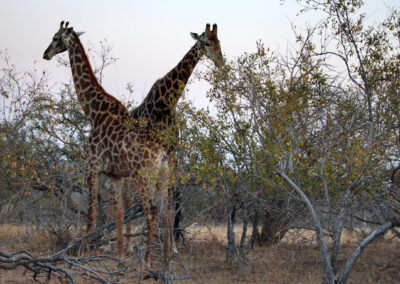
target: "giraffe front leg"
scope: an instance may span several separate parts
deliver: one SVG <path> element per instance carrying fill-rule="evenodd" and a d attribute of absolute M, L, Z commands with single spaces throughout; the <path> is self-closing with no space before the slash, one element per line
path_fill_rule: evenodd
<path fill-rule="evenodd" d="M 152 264 L 151 256 L 154 237 L 154 236 L 156 229 L 158 217 L 158 209 L 156 205 L 150 197 L 141 195 L 143 209 L 146 217 L 147 233 L 147 248 L 145 256 L 145 261 L 150 268 L 151 270 Z"/>
<path fill-rule="evenodd" d="M 181 201 L 180 190 L 177 186 L 176 170 L 178 162 L 177 161 L 176 156 L 169 154 L 167 155 L 168 165 L 168 173 L 167 178 L 168 178 L 166 186 L 168 187 L 167 198 L 167 207 L 168 224 L 170 232 L 169 239 L 173 254 L 179 254 L 176 246 L 176 242 L 182 234 L 180 227 L 180 221 L 182 220 Z"/>
<path fill-rule="evenodd" d="M 89 193 L 89 200 L 88 217 L 87 232 L 89 233 L 93 231 L 93 228 L 97 218 L 98 196 L 98 191 L 99 175 L 94 172 L 91 171 L 88 176 L 87 183 L 88 181 Z M 87 241 L 90 246 L 91 240 L 92 239 L 88 238 Z"/>
<path fill-rule="evenodd" d="M 118 253 L 121 258 L 125 256 L 123 245 L 123 221 L 124 217 L 123 208 L 123 179 L 117 179 L 115 178 L 111 180 L 110 201 L 112 210 L 115 214 L 115 219 L 117 231 L 117 239 Z"/>
<path fill-rule="evenodd" d="M 167 266 L 168 264 L 169 257 L 170 245 L 172 245 L 172 241 L 171 236 L 173 235 L 171 231 L 172 229 L 172 217 L 170 213 L 171 208 L 169 200 L 168 191 L 164 188 L 162 193 L 161 200 L 162 217 L 163 225 L 163 255 L 164 265 Z"/>
<path fill-rule="evenodd" d="M 157 226 L 158 213 L 158 209 L 156 205 L 151 202 L 146 207 L 145 211 L 147 227 L 148 231 L 147 248 L 145 259 L 146 262 L 149 266 L 151 268 L 152 263 L 151 257 L 152 249 L 154 238 L 155 231 Z"/>
<path fill-rule="evenodd" d="M 174 254 L 178 254 L 178 250 L 176 246 L 176 242 L 177 240 L 176 236 L 179 236 L 180 231 L 179 224 L 179 223 L 181 216 L 177 214 L 181 213 L 180 202 L 180 196 L 176 197 L 175 194 L 177 192 L 174 187 L 168 189 L 167 211 L 168 217 L 169 218 L 168 223 L 170 229 L 170 233 L 169 235 L 171 247 Z M 174 215 L 176 214 L 179 216 Z"/>
<path fill-rule="evenodd" d="M 126 251 L 130 252 L 131 254 L 132 250 L 132 246 L 131 241 L 132 243 L 132 237 L 129 236 L 132 232 L 133 221 L 131 219 L 129 220 L 128 220 L 125 226 L 125 231 L 128 236 L 126 238 Z M 129 208 L 133 202 L 133 196 L 132 196 L 130 188 L 132 185 L 129 184 L 125 193 L 124 204 L 126 213 L 128 216 Z"/>
<path fill-rule="evenodd" d="M 155 202 L 154 193 L 148 180 L 145 176 L 141 175 L 137 175 L 136 173 L 131 176 L 132 184 L 135 188 L 135 191 L 139 194 L 141 201 L 143 210 L 145 215 L 147 228 L 147 244 L 145 257 L 145 261 L 151 270 L 152 264 L 151 257 L 153 242 L 157 224 L 158 218 L 158 209 Z"/>
<path fill-rule="evenodd" d="M 170 255 L 170 251 L 175 254 L 179 254 L 174 239 L 174 226 L 173 228 L 174 210 L 173 201 L 171 191 L 167 189 L 164 189 L 163 195 L 161 200 L 162 204 L 161 206 L 162 210 L 163 227 L 163 250 L 164 264 L 167 268 Z"/>

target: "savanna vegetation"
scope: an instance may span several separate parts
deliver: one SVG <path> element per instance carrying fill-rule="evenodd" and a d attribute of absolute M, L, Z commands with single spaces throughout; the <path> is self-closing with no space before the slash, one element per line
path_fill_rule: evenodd
<path fill-rule="evenodd" d="M 361 13 L 364 3 L 358 0 L 297 0 L 303 8 L 299 13 L 322 12 L 324 20 L 315 26 L 300 29 L 293 27 L 295 42 L 285 52 L 272 50 L 260 41 L 256 43 L 256 50 L 228 60 L 222 69 L 213 68 L 197 71 L 196 77 L 208 81 L 211 87 L 206 95 L 214 105 L 215 112 L 198 108 L 184 99 L 178 105 L 177 113 L 179 136 L 171 135 L 171 141 L 177 148 L 176 184 L 181 193 L 180 208 L 183 216 L 178 245 L 180 256 L 173 256 L 166 268 L 161 265 L 160 236 L 154 245 L 157 270 L 148 271 L 143 259 L 144 223 L 139 201 L 131 205 L 126 215 L 135 221 L 134 245 L 126 259 L 120 259 L 106 248 L 114 240 L 113 231 L 115 224 L 106 222 L 108 183 L 105 177 L 101 184 L 97 247 L 89 256 L 83 253 L 87 207 L 87 186 L 85 182 L 85 159 L 82 154 L 89 125 L 79 105 L 71 82 L 54 87 L 48 78 L 48 73 L 35 70 L 21 73 L 4 50 L 1 54 L 0 87 L 0 213 L 0 280 L 23 283 L 27 281 L 114 282 L 126 283 L 139 282 L 148 273 L 163 282 L 212 283 L 396 283 L 400 280 L 400 148 L 400 11 L 389 8 L 387 18 L 368 26 L 366 15 Z M 101 81 L 104 69 L 116 61 L 107 43 L 101 42 L 95 72 Z M 132 86 L 128 84 L 124 101 L 130 109 L 133 96 Z"/>

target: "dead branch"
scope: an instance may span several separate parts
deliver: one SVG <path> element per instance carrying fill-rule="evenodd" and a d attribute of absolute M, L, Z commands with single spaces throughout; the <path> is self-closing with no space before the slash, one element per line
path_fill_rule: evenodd
<path fill-rule="evenodd" d="M 342 271 L 338 280 L 338 283 L 346 283 L 347 279 L 354 264 L 362 252 L 369 243 L 378 237 L 383 234 L 389 229 L 400 225 L 400 222 L 399 222 L 395 220 L 391 221 L 388 221 L 385 223 L 379 226 L 375 229 L 363 240 L 362 240 L 347 260 L 347 261 Z"/>
<path fill-rule="evenodd" d="M 33 272 L 34 281 L 39 275 L 46 275 L 49 280 L 52 275 L 57 278 L 68 279 L 72 283 L 76 283 L 73 276 L 80 275 L 85 275 L 104 283 L 111 283 L 117 281 L 128 267 L 122 259 L 101 255 L 97 255 L 86 258 L 84 257 L 72 257 L 67 254 L 74 249 L 88 246 L 86 240 L 91 237 L 92 241 L 89 247 L 93 247 L 98 246 L 104 243 L 108 243 L 110 240 L 104 240 L 104 236 L 116 229 L 115 222 L 111 222 L 87 234 L 82 237 L 71 242 L 63 249 L 47 257 L 38 257 L 33 255 L 27 251 L 19 251 L 10 253 L 0 250 L 0 269 L 12 270 L 21 266 Z M 143 215 L 142 209 L 138 201 L 130 207 L 124 221 L 125 222 L 135 219 Z M 117 269 L 114 270 L 106 269 L 110 264 L 97 267 L 106 267 L 103 269 L 94 268 L 94 263 L 103 263 L 106 261 L 116 264 Z"/>

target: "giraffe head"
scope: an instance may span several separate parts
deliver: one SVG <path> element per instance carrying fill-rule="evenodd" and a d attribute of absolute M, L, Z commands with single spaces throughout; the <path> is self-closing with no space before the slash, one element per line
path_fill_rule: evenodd
<path fill-rule="evenodd" d="M 221 50 L 220 42 L 218 38 L 217 31 L 217 25 L 213 23 L 213 27 L 211 31 L 210 26 L 210 24 L 207 24 L 205 30 L 204 34 L 199 35 L 196 33 L 191 33 L 192 38 L 198 41 L 200 44 L 203 54 L 207 56 L 208 58 L 212 60 L 217 67 L 221 67 L 223 65 L 224 61 L 223 56 Z"/>
<path fill-rule="evenodd" d="M 73 34 L 73 29 L 72 27 L 68 28 L 69 23 L 67 21 L 64 26 L 64 22 L 63 20 L 60 24 L 60 28 L 59 29 L 53 37 L 53 40 L 45 51 L 43 57 L 44 59 L 48 60 L 52 59 L 52 57 L 67 50 L 70 41 L 71 41 Z M 76 33 L 78 37 L 79 36 L 84 33 Z"/>

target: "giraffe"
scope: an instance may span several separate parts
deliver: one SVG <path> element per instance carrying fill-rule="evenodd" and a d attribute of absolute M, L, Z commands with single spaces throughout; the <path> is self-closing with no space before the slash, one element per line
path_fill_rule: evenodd
<path fill-rule="evenodd" d="M 182 95 L 184 89 L 195 67 L 202 57 L 204 55 L 213 61 L 216 67 L 222 67 L 224 60 L 222 54 L 217 32 L 217 26 L 215 23 L 211 31 L 210 24 L 206 24 L 205 31 L 200 36 L 196 33 L 191 33 L 192 38 L 197 41 L 177 65 L 163 77 L 155 82 L 142 103 L 131 112 L 133 118 L 137 120 L 141 120 L 141 123 L 149 127 L 163 129 L 168 124 L 176 134 L 175 125 L 175 114 L 177 102 Z M 171 153 L 174 150 L 172 145 L 165 146 L 170 165 L 176 166 L 176 161 L 172 158 Z M 174 229 L 179 228 L 180 214 L 180 204 L 176 203 L 175 210 L 177 214 L 174 221 Z M 179 202 L 180 198 L 178 190 L 174 189 L 175 202 Z M 175 241 L 178 237 L 178 230 L 175 233 Z M 163 135 L 161 130 L 160 135 Z"/>
<path fill-rule="evenodd" d="M 79 37 L 83 33 L 75 32 L 72 27 L 68 27 L 68 23 L 61 22 L 60 27 L 49 46 L 44 53 L 43 58 L 50 61 L 56 54 L 68 51 L 74 84 L 79 102 L 91 125 L 91 130 L 88 138 L 86 150 L 88 169 L 88 175 L 87 179 L 89 190 L 89 220 L 87 228 L 90 233 L 93 228 L 98 204 L 97 195 L 100 175 L 104 174 L 111 179 L 110 199 L 115 216 L 117 228 L 117 243 L 120 256 L 124 256 L 122 233 L 123 219 L 123 179 L 129 177 L 141 199 L 143 209 L 146 217 L 147 231 L 147 249 L 145 257 L 147 263 L 151 268 L 151 257 L 152 245 L 158 217 L 157 202 L 161 204 L 160 206 L 166 208 L 167 188 L 157 188 L 149 173 L 161 175 L 165 161 L 165 154 L 160 142 L 151 132 L 148 128 L 135 125 L 131 122 L 131 114 L 123 104 L 104 90 L 95 77 L 89 61 Z M 164 262 L 168 256 L 168 238 L 164 237 Z M 164 222 L 165 228 L 169 225 Z M 164 209 L 163 214 L 167 214 Z M 167 228 L 163 232 L 168 232 Z"/>
<path fill-rule="evenodd" d="M 174 119 L 174 114 L 178 100 L 181 96 L 186 85 L 195 67 L 203 55 L 205 55 L 214 62 L 217 67 L 221 67 L 224 61 L 220 45 L 217 34 L 217 26 L 215 23 L 211 31 L 210 24 L 206 24 L 205 32 L 200 35 L 196 33 L 191 33 L 192 38 L 196 40 L 196 42 L 179 63 L 163 77 L 159 79 L 155 82 L 142 103 L 131 112 L 133 119 L 144 120 L 150 126 L 157 126 L 162 127 L 167 123 L 173 123 Z"/>

